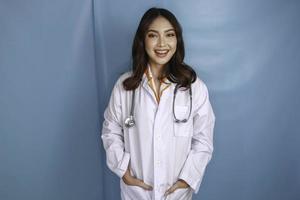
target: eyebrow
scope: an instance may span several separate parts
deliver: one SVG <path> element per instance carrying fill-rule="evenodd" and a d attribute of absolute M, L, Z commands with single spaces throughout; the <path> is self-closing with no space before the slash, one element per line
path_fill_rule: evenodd
<path fill-rule="evenodd" d="M 146 32 L 154 32 L 158 33 L 158 31 L 151 29 L 150 29 Z M 171 29 L 166 30 L 163 32 L 175 31 L 173 28 Z"/>

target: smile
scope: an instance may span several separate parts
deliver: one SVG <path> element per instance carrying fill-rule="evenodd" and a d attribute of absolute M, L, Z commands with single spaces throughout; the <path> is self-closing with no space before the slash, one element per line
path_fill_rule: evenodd
<path fill-rule="evenodd" d="M 164 57 L 168 54 L 169 50 L 154 50 L 155 54 L 159 57 Z"/>

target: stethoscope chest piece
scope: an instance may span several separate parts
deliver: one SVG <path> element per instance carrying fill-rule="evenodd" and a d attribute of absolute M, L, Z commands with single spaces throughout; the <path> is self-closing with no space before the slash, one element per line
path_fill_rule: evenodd
<path fill-rule="evenodd" d="M 135 125 L 135 121 L 133 115 L 131 115 L 125 119 L 125 126 L 128 128 L 133 127 Z"/>
<path fill-rule="evenodd" d="M 134 113 L 134 108 L 135 94 L 135 90 L 133 90 L 132 93 L 132 97 L 131 106 L 130 113 L 129 117 L 126 118 L 124 122 L 126 127 L 129 128 L 134 126 L 135 124 L 134 115 L 133 117 Z"/>

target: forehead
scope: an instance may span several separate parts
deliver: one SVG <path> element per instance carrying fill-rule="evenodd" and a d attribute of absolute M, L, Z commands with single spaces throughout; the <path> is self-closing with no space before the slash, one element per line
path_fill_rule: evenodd
<path fill-rule="evenodd" d="M 170 22 L 165 18 L 161 16 L 157 17 L 157 18 L 153 20 L 153 22 L 149 25 L 148 30 L 160 30 L 164 31 L 162 30 L 174 29 L 174 28 Z"/>

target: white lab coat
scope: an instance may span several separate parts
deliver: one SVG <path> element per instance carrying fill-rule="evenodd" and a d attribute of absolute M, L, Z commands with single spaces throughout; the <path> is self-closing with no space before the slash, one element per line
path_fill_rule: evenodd
<path fill-rule="evenodd" d="M 128 72 L 119 77 L 114 87 L 107 107 L 104 113 L 104 119 L 102 132 L 101 136 L 106 153 L 107 164 L 110 170 L 120 177 L 121 198 L 124 200 L 159 200 L 163 199 L 172 200 L 191 200 L 193 194 L 198 192 L 206 167 L 211 158 L 213 150 L 213 132 L 215 121 L 215 116 L 210 103 L 208 91 L 204 82 L 198 78 L 192 85 L 193 98 L 192 101 L 192 112 L 189 120 L 185 123 L 175 123 L 172 111 L 173 93 L 175 86 L 174 82 L 163 92 L 158 105 L 153 92 L 147 83 L 147 78 L 145 74 L 140 85 L 136 90 L 134 107 L 135 126 L 130 128 L 125 128 L 124 121 L 130 114 L 132 91 L 125 91 L 121 83 L 132 73 Z M 176 96 L 175 105 L 175 112 L 178 119 L 187 118 L 189 111 L 189 90 L 184 91 L 179 89 Z M 153 191 L 147 191 L 140 187 L 136 186 L 130 186 L 124 183 L 122 177 L 129 165 L 131 173 L 134 177 L 142 180 L 147 184 L 153 187 Z M 163 196 L 166 190 L 174 184 L 179 179 L 184 179 L 190 186 L 190 188 L 176 190 L 165 198 Z"/>

